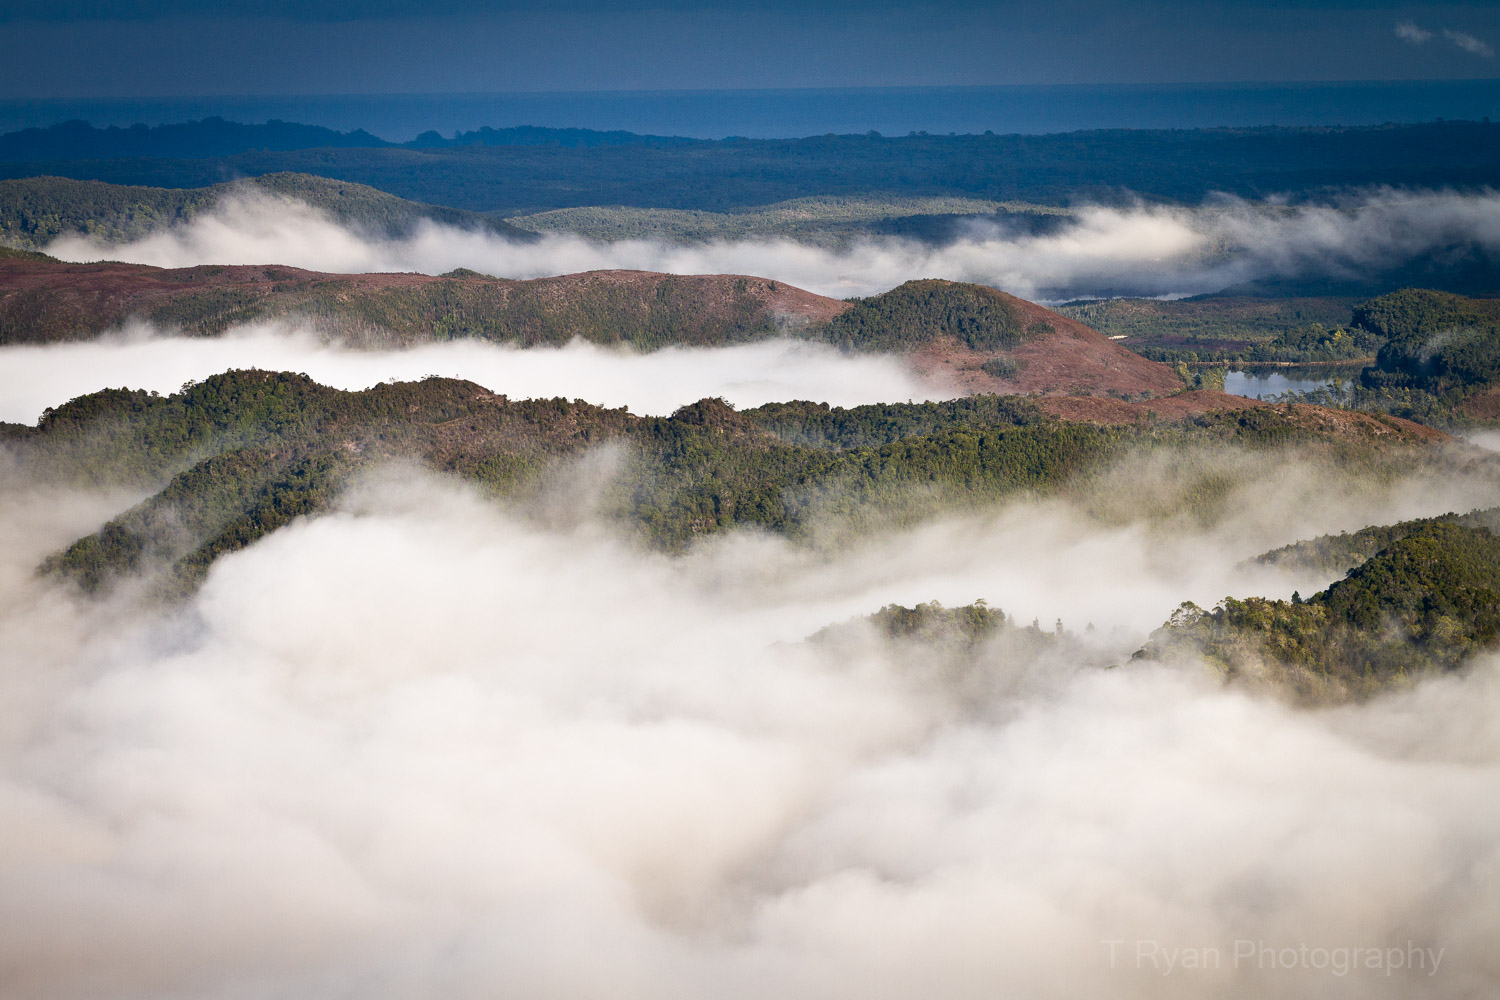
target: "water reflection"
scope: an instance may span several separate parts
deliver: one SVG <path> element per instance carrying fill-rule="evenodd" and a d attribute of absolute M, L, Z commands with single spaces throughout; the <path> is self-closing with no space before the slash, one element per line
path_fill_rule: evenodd
<path fill-rule="evenodd" d="M 1266 369 L 1250 370 L 1232 370 L 1226 371 L 1225 388 L 1226 393 L 1252 398 L 1270 397 L 1289 392 L 1308 392 L 1332 387 L 1338 392 L 1348 388 L 1354 379 L 1353 375 L 1337 369 L 1288 369 L 1295 374 L 1287 375 Z"/>

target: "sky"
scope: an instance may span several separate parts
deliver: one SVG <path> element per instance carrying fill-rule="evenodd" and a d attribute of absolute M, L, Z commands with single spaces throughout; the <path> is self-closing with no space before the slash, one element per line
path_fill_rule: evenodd
<path fill-rule="evenodd" d="M 824 3 L 658 0 L 500 0 L 380 0 L 352 5 L 331 0 L 226 0 L 210 5 L 184 0 L 5 0 L 0 3 L 0 100 L 114 96 L 426 93 L 967 85 L 1447 79 L 1495 78 L 1500 40 L 1500 9 L 1490 4 L 1422 4 L 1360 0 L 1327 2 L 1191 3 L 1186 0 L 1057 0 L 1048 4 L 947 0 L 921 5 L 846 0 Z"/>

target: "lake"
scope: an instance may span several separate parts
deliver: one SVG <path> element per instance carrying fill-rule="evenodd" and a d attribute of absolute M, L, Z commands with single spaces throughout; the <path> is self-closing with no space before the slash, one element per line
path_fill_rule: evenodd
<path fill-rule="evenodd" d="M 1306 370 L 1288 369 L 1295 374 L 1291 376 L 1263 370 L 1248 371 L 1242 370 L 1231 370 L 1226 373 L 1225 392 L 1250 398 L 1267 397 L 1289 392 L 1307 392 L 1324 388 L 1331 382 L 1343 387 L 1352 381 L 1352 375 L 1338 369 L 1320 370 L 1316 376 L 1312 375 L 1312 369 Z"/>

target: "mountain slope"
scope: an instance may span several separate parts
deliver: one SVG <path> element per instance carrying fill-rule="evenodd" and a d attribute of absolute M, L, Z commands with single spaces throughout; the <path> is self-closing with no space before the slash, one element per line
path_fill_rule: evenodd
<path fill-rule="evenodd" d="M 651 349 L 669 346 L 707 346 L 789 335 L 822 339 L 850 350 L 909 354 L 914 368 L 944 387 L 964 392 L 1033 392 L 1136 397 L 1176 392 L 1182 384 L 1171 368 L 1136 356 L 1081 324 L 992 288 L 939 280 L 912 281 L 877 296 L 842 303 L 771 279 L 734 275 L 673 275 L 628 271 L 603 271 L 519 281 L 459 271 L 443 277 L 414 274 L 332 274 L 275 266 L 203 266 L 173 270 L 119 263 L 69 264 L 34 255 L 0 255 L 0 344 L 88 339 L 134 318 L 195 335 L 216 335 L 234 324 L 291 316 L 354 343 L 407 343 L 473 337 L 528 346 L 565 343 L 574 337 Z"/>
<path fill-rule="evenodd" d="M 204 266 L 174 270 L 118 263 L 68 264 L 34 256 L 0 258 L 0 345 L 88 339 L 134 318 L 193 335 L 215 335 L 234 324 L 291 317 L 353 343 L 411 343 L 472 337 L 527 346 L 564 344 L 576 336 L 600 343 L 628 343 L 647 350 L 670 345 L 705 346 L 760 338 L 825 321 L 847 307 L 841 303 L 768 279 L 724 275 L 680 276 L 641 272 L 609 271 L 518 281 L 461 272 L 446 277 L 414 274 L 330 274 L 276 266 Z"/>
<path fill-rule="evenodd" d="M 1141 658 L 1188 654 L 1200 656 L 1231 677 L 1268 678 L 1311 700 L 1372 693 L 1384 685 L 1432 671 L 1458 668 L 1469 656 L 1500 644 L 1500 538 L 1485 527 L 1435 520 L 1403 533 L 1328 588 L 1306 600 L 1226 599 L 1210 611 L 1186 602 L 1136 656 Z"/>
<path fill-rule="evenodd" d="M 1353 532 L 1324 535 L 1301 541 L 1256 556 L 1255 562 L 1287 569 L 1308 570 L 1331 573 L 1345 573 L 1372 557 L 1394 542 L 1430 525 L 1441 523 L 1452 523 L 1467 527 L 1483 527 L 1500 534 L 1500 507 L 1473 510 L 1465 514 L 1450 513 L 1436 517 L 1411 520 L 1389 525 L 1372 525 Z"/>
<path fill-rule="evenodd" d="M 1261 408 L 1252 422 L 1226 414 L 1113 426 L 1054 419 L 1027 397 L 973 396 L 941 403 L 875 405 L 844 409 L 808 402 L 776 404 L 741 412 L 713 398 L 684 407 L 668 418 L 647 418 L 564 399 L 512 401 L 465 381 L 435 378 L 344 393 L 291 373 L 238 371 L 212 377 L 167 397 L 119 388 L 97 392 L 48 410 L 37 426 L 0 425 L 8 462 L 34 481 L 144 490 L 150 498 L 58 554 L 48 567 L 95 591 L 136 573 L 159 574 L 170 591 L 195 586 L 218 555 L 243 547 L 296 518 L 329 509 L 353 475 L 393 460 L 460 477 L 545 519 L 561 517 L 556 497 L 576 491 L 576 463 L 588 451 L 597 486 L 593 513 L 648 544 L 673 552 L 704 536 L 740 527 L 773 532 L 813 544 L 830 544 L 1015 497 L 1066 494 L 1079 503 L 1120 499 L 1118 480 L 1106 473 L 1146 449 L 1182 449 L 1184 454 L 1262 453 L 1293 446 L 1328 469 L 1389 476 L 1416 475 L 1445 454 L 1425 437 L 1395 433 L 1373 438 L 1307 422 L 1294 409 Z M 1150 501 L 1128 504 L 1134 519 L 1214 518 L 1224 500 L 1259 475 L 1262 463 L 1246 461 L 1241 485 L 1226 479 L 1217 464 L 1153 485 Z"/>
<path fill-rule="evenodd" d="M 1008 392 L 1135 397 L 1173 393 L 1183 388 L 1181 380 L 1169 367 L 1143 358 L 1076 321 L 1031 302 L 985 286 L 932 279 L 908 282 L 884 294 L 860 300 L 826 327 L 823 335 L 832 342 L 912 352 L 914 366 L 923 373 L 966 392 Z"/>
<path fill-rule="evenodd" d="M 408 235 L 423 221 L 485 231 L 524 241 L 535 240 L 535 234 L 478 213 L 412 202 L 361 184 L 296 173 L 272 173 L 249 179 L 192 188 L 140 187 L 44 176 L 0 181 L 0 243 L 40 249 L 61 235 L 86 234 L 107 242 L 122 242 L 137 239 L 210 210 L 228 198 L 245 196 L 295 200 L 318 210 L 337 223 L 373 236 L 396 237 Z"/>

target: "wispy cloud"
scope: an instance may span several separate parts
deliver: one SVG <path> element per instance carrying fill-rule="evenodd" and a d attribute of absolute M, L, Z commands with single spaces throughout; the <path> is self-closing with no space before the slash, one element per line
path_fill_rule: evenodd
<path fill-rule="evenodd" d="M 1405 41 L 1420 46 L 1432 38 L 1433 33 L 1421 28 L 1411 21 L 1397 23 L 1395 30 L 1395 36 Z"/>
<path fill-rule="evenodd" d="M 1485 58 L 1492 58 L 1495 52 L 1489 43 L 1473 35 L 1461 31 L 1445 28 L 1440 30 L 1443 37 L 1465 52 Z M 1394 33 L 1397 38 L 1416 46 L 1422 46 L 1435 36 L 1434 32 L 1423 28 L 1409 20 L 1396 23 Z"/>
<path fill-rule="evenodd" d="M 1486 58 L 1493 57 L 1494 49 L 1486 42 L 1469 34 L 1444 28 L 1443 35 L 1461 49 L 1467 52 Z"/>

